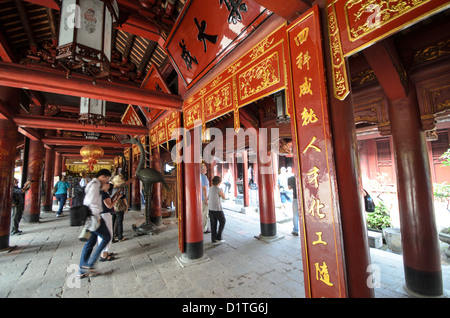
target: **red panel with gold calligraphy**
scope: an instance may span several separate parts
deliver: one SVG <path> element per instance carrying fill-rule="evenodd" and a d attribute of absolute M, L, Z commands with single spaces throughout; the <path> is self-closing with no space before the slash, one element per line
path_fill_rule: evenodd
<path fill-rule="evenodd" d="M 251 58 L 251 62 L 236 73 L 238 92 L 238 104 L 241 106 L 246 104 L 284 88 L 286 85 L 285 81 L 284 56 L 284 37 L 280 38 L 280 35 L 284 35 L 284 27 L 265 39 L 248 53 L 243 61 Z"/>
<path fill-rule="evenodd" d="M 173 139 L 172 137 L 172 133 L 176 128 L 180 128 L 180 112 L 175 111 L 165 115 L 151 128 L 149 133 L 150 137 L 150 144 L 151 148 L 156 147 Z"/>
<path fill-rule="evenodd" d="M 303 206 L 300 213 L 302 225 L 300 225 L 303 251 L 306 258 L 304 262 L 305 287 L 308 297 L 346 297 L 346 289 L 340 225 L 338 197 L 335 172 L 326 95 L 326 91 L 318 7 L 316 5 L 291 25 L 287 31 L 290 50 L 294 108 L 293 109 L 295 121 L 299 167 L 299 171 Z"/>
<path fill-rule="evenodd" d="M 205 0 L 188 0 L 178 18 L 164 46 L 178 73 L 182 78 L 188 89 L 240 42 L 256 27 L 260 24 L 272 13 L 253 1 L 219 0 L 215 1 Z"/>
<path fill-rule="evenodd" d="M 141 84 L 141 88 L 156 91 L 167 93 L 171 93 L 169 88 L 165 82 L 162 76 L 155 66 L 152 65 L 149 71 Z M 151 123 L 163 113 L 166 111 L 159 109 L 152 109 L 149 107 L 138 106 L 146 118 L 148 123 Z"/>
<path fill-rule="evenodd" d="M 376 42 L 431 15 L 432 14 L 450 7 L 450 2 L 447 0 L 408 0 L 394 1 L 374 0 L 370 1 L 338 0 L 327 0 L 327 5 L 333 9 L 336 13 L 344 56 L 348 56 Z"/>
<path fill-rule="evenodd" d="M 225 81 L 216 85 L 212 90 L 205 94 L 204 98 L 204 110 L 205 120 L 208 121 L 213 119 L 223 114 L 233 111 L 234 107 L 233 96 L 234 89 L 233 88 L 233 80 L 231 76 Z"/>
<path fill-rule="evenodd" d="M 129 104 L 121 119 L 121 122 L 124 124 L 130 125 L 143 126 L 142 122 L 139 117 L 139 116 L 133 106 L 131 104 Z"/>

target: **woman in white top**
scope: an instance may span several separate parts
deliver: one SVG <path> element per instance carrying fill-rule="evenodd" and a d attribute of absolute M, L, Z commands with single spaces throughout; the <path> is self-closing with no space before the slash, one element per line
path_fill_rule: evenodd
<path fill-rule="evenodd" d="M 211 229 L 211 238 L 213 243 L 217 243 L 226 242 L 222 238 L 222 234 L 226 221 L 223 211 L 220 198 L 225 199 L 225 194 L 219 186 L 222 180 L 220 176 L 214 176 L 212 180 L 212 185 L 209 190 L 208 199 L 208 206 L 209 214 Z M 219 226 L 217 229 L 217 224 L 219 221 Z"/>

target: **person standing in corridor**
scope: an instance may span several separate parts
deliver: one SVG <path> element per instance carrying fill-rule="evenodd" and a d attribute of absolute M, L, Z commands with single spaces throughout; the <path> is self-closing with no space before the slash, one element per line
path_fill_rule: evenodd
<path fill-rule="evenodd" d="M 221 198 L 224 199 L 226 198 L 224 193 L 220 187 L 221 182 L 222 180 L 220 176 L 214 176 L 212 180 L 212 185 L 209 190 L 208 202 L 208 206 L 209 214 L 211 225 L 211 238 L 213 243 L 220 243 L 225 242 L 222 238 L 222 234 L 226 221 L 225 217 L 221 203 Z M 220 225 L 217 228 L 217 223 Z"/>
<path fill-rule="evenodd" d="M 23 233 L 19 229 L 19 224 L 23 214 L 24 206 L 24 197 L 26 192 L 30 189 L 32 180 L 28 180 L 22 188 L 18 188 L 18 180 L 14 177 L 13 195 L 12 200 L 12 222 L 11 235 L 19 235 Z"/>
<path fill-rule="evenodd" d="M 56 188 L 55 196 L 59 204 L 59 208 L 57 212 L 56 217 L 58 217 L 62 216 L 63 210 L 63 208 L 66 202 L 67 198 L 67 192 L 70 188 L 70 184 L 67 181 L 67 176 L 63 175 L 65 176 L 62 176 L 61 180 L 57 182 L 55 186 Z"/>

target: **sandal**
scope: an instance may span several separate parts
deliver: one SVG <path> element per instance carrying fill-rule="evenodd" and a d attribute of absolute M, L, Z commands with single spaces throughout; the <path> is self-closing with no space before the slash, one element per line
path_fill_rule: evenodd
<path fill-rule="evenodd" d="M 86 266 L 82 266 L 82 270 L 83 269 L 87 271 L 83 273 L 78 275 L 78 277 L 82 278 L 87 277 L 93 277 L 101 274 L 93 269 L 95 268 L 91 268 Z"/>
<path fill-rule="evenodd" d="M 83 278 L 89 277 L 89 273 L 88 272 L 84 272 L 84 273 L 79 274 L 76 276 L 80 279 L 84 279 Z"/>
<path fill-rule="evenodd" d="M 115 259 L 114 256 L 113 257 L 110 253 L 108 256 L 104 258 L 102 257 L 101 256 L 99 260 L 102 262 L 107 261 L 111 261 Z"/>

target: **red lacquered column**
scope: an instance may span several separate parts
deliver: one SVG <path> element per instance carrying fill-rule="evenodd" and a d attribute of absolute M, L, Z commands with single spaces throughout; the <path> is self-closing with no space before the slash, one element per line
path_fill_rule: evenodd
<path fill-rule="evenodd" d="M 274 184 L 272 162 L 271 152 L 267 152 L 267 135 L 260 132 L 258 135 L 258 154 L 257 158 L 258 164 L 258 188 L 260 212 L 260 221 L 261 233 L 260 237 L 274 237 L 277 235 L 276 222 L 274 193 Z M 264 110 L 259 108 L 259 119 L 261 124 L 263 122 Z M 265 159 L 261 157 L 265 155 Z"/>
<path fill-rule="evenodd" d="M 430 168 L 427 153 L 425 134 L 422 130 L 418 105 L 414 86 L 410 84 L 408 97 L 391 101 L 389 111 L 396 164 L 399 206 L 405 277 L 405 284 L 407 289 L 418 294 L 428 296 L 439 296 L 443 294 L 443 287 L 439 243 L 434 214 L 433 193 L 430 174 Z"/>
<path fill-rule="evenodd" d="M 161 199 L 161 183 L 153 183 L 152 198 L 152 208 L 150 218 L 151 222 L 158 226 L 162 222 Z M 152 160 L 151 164 L 154 169 L 161 171 L 161 165 L 160 154 L 157 148 L 153 149 Z"/>
<path fill-rule="evenodd" d="M 191 144 L 185 143 L 184 152 L 190 156 L 190 160 L 185 160 L 184 166 L 185 176 L 184 175 L 185 187 L 185 212 L 185 257 L 192 260 L 203 257 L 203 247 L 202 208 L 201 185 L 201 163 L 194 161 L 195 154 L 199 147 L 194 146 L 193 142 L 189 143 Z M 195 133 L 197 133 L 196 129 L 190 131 L 192 142 Z"/>
<path fill-rule="evenodd" d="M 25 204 L 23 216 L 23 220 L 30 223 L 39 222 L 41 199 L 41 181 L 45 152 L 44 144 L 39 140 L 30 140 L 29 145 L 28 161 L 27 180 L 32 180 L 31 189 L 25 193 Z M 31 106 L 31 113 L 34 115 L 43 115 L 44 110 L 42 106 Z"/>
<path fill-rule="evenodd" d="M 10 228 L 11 216 L 11 201 L 12 197 L 11 195 L 13 183 L 14 166 L 16 150 L 17 133 L 17 126 L 9 120 L 0 120 L 0 250 L 4 249 L 9 247 Z"/>

